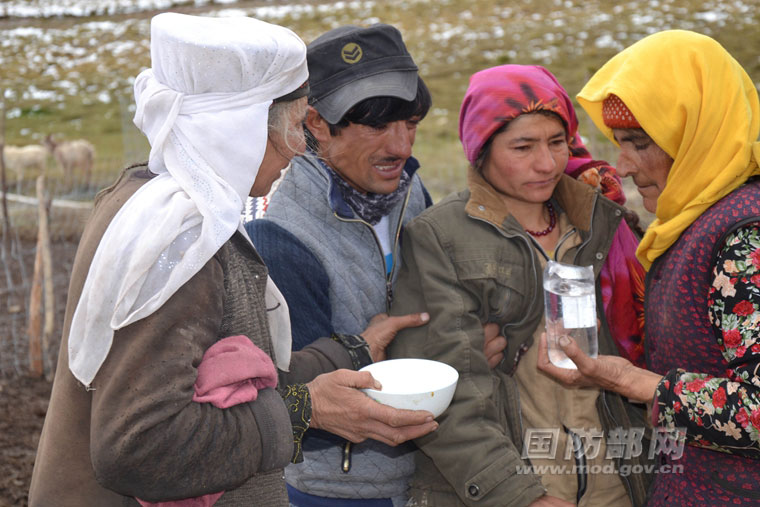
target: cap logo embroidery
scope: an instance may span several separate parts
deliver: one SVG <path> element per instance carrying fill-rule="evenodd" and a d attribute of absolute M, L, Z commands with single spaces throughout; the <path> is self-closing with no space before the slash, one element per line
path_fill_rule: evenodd
<path fill-rule="evenodd" d="M 358 44 L 352 42 L 344 45 L 341 51 L 341 56 L 344 62 L 350 64 L 354 64 L 358 62 L 363 56 L 363 52 L 361 48 Z"/>

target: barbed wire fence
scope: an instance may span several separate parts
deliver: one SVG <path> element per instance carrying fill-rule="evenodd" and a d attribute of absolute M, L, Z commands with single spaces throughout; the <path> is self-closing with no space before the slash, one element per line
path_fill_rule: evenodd
<path fill-rule="evenodd" d="M 69 178 L 65 178 L 52 157 L 48 158 L 41 189 L 37 174 L 25 174 L 22 178 L 8 169 L 0 156 L 0 183 L 2 240 L 0 254 L 0 372 L 0 377 L 38 376 L 35 356 L 43 365 L 42 374 L 50 380 L 53 376 L 59 348 L 68 286 L 77 245 L 97 192 L 111 184 L 122 169 L 129 164 L 147 159 L 147 153 L 139 131 L 132 124 L 130 106 L 121 102 L 124 153 L 122 157 L 110 157 L 96 153 L 90 178 L 82 172 L 76 172 Z M 49 245 L 50 265 L 46 282 L 52 285 L 53 297 L 41 298 L 45 288 L 35 284 L 35 280 L 42 273 L 39 231 L 41 222 L 46 220 Z M 36 326 L 52 322 L 53 330 L 47 329 L 45 339 L 35 345 L 33 334 Z M 5 112 L 0 93 L 0 155 L 4 151 Z"/>

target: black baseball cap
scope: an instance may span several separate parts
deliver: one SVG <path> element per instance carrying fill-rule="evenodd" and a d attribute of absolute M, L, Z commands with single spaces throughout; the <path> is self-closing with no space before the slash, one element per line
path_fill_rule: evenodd
<path fill-rule="evenodd" d="M 320 36 L 307 46 L 307 59 L 310 85 L 309 102 L 326 121 L 336 125 L 354 105 L 368 98 L 383 96 L 394 96 L 410 102 L 416 98 L 418 83 L 418 69 L 404 43 L 400 31 L 388 24 L 376 24 L 366 28 L 349 25 L 334 29 Z"/>

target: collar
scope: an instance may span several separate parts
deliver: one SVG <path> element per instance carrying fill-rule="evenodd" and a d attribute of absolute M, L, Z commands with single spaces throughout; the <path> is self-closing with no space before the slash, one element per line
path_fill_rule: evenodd
<path fill-rule="evenodd" d="M 519 225 L 510 212 L 508 204 L 501 198 L 501 194 L 475 170 L 470 166 L 467 175 L 467 181 L 470 195 L 465 206 L 465 211 L 469 216 L 487 221 L 497 226 L 505 229 L 509 226 L 508 221 L 512 222 L 511 226 Z M 554 191 L 552 197 L 567 214 L 571 224 L 580 230 L 590 231 L 593 205 L 598 196 L 598 192 L 588 184 L 580 182 L 567 175 L 563 174 Z"/>

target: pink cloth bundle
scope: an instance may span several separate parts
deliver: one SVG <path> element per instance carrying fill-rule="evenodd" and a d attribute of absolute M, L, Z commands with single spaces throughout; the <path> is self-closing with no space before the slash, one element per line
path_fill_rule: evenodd
<path fill-rule="evenodd" d="M 201 403 L 211 403 L 218 408 L 224 408 L 256 400 L 260 389 L 271 388 L 277 386 L 277 374 L 276 369 L 270 357 L 242 334 L 222 339 L 209 348 L 203 357 L 198 369 L 198 376 L 194 385 L 196 390 L 192 400 Z"/>
<path fill-rule="evenodd" d="M 199 403 L 212 403 L 215 407 L 224 409 L 239 404 L 256 400 L 260 389 L 277 387 L 277 372 L 271 358 L 244 335 L 236 335 L 219 340 L 206 351 L 198 368 L 198 376 L 194 385 L 195 393 L 192 400 Z M 154 503 L 136 499 L 144 507 L 211 507 L 223 495 L 224 491 L 181 500 Z"/>

